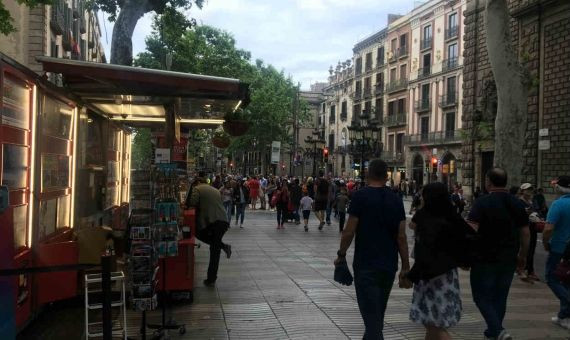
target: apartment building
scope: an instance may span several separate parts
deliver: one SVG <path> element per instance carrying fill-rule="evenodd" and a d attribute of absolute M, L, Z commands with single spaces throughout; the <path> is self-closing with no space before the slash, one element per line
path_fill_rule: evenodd
<path fill-rule="evenodd" d="M 42 72 L 42 66 L 34 59 L 38 56 L 46 56 L 96 62 L 106 62 L 104 49 L 101 43 L 101 31 L 96 13 L 88 9 L 85 0 L 53 0 L 51 5 L 38 5 L 32 9 L 20 4 L 15 0 L 3 0 L 3 3 L 13 18 L 17 31 L 6 36 L 0 34 L 0 51 L 37 72 Z M 54 77 L 53 82 L 60 81 Z"/>
<path fill-rule="evenodd" d="M 425 184 L 435 181 L 447 183 L 449 187 L 461 181 L 461 172 L 459 164 L 461 162 L 462 128 L 461 90 L 462 85 L 463 15 L 466 6 L 465 1 L 452 1 L 441 0 L 427 2 L 416 8 L 410 13 L 411 41 L 411 49 L 410 53 L 411 67 L 408 89 L 407 128 L 405 142 L 407 150 L 406 155 L 406 167 L 408 176 L 419 184 Z"/>
<path fill-rule="evenodd" d="M 324 91 L 325 99 L 321 106 L 321 110 L 319 122 L 319 127 L 322 133 L 321 137 L 326 141 L 326 146 L 329 151 L 328 162 L 324 165 L 326 172 L 336 176 L 346 176 L 352 174 L 351 164 L 351 159 L 347 147 L 349 143 L 348 127 L 354 115 L 352 106 L 355 99 L 354 80 L 355 76 L 352 60 L 348 59 L 346 61 L 338 63 L 335 69 L 331 66 L 329 70 L 329 81 L 323 90 Z"/>
<path fill-rule="evenodd" d="M 384 47 L 386 51 L 387 66 L 386 66 L 385 107 L 382 124 L 384 128 L 384 151 L 381 157 L 388 163 L 389 177 L 392 182 L 397 184 L 403 179 L 407 177 L 405 163 L 405 137 L 407 129 L 409 104 L 410 100 L 408 88 L 410 71 L 410 38 L 411 34 L 410 13 L 397 18 L 393 17 L 389 20 Z"/>

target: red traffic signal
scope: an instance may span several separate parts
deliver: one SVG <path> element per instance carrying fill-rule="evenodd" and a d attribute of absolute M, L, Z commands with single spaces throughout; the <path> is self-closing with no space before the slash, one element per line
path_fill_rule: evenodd
<path fill-rule="evenodd" d="M 432 157 L 431 161 L 433 165 L 436 165 L 438 163 L 438 159 L 436 157 Z"/>
<path fill-rule="evenodd" d="M 323 150 L 323 158 L 325 163 L 328 163 L 329 150 L 326 146 Z"/>

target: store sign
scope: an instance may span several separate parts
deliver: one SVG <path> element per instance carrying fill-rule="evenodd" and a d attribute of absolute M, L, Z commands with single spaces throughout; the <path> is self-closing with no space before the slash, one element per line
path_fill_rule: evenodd
<path fill-rule="evenodd" d="M 175 161 L 180 161 L 185 162 L 187 158 L 187 139 L 185 138 L 180 138 L 180 141 L 178 142 L 175 141 L 172 152 L 172 160 Z"/>
<path fill-rule="evenodd" d="M 549 150 L 550 148 L 550 140 L 540 140 L 538 145 L 538 149 L 541 150 Z"/>
<path fill-rule="evenodd" d="M 271 145 L 271 163 L 274 164 L 278 164 L 280 159 L 280 148 L 281 142 L 279 141 L 273 141 Z"/>
<path fill-rule="evenodd" d="M 155 151 L 155 162 L 156 164 L 161 163 L 170 163 L 170 149 L 166 148 L 156 148 Z"/>

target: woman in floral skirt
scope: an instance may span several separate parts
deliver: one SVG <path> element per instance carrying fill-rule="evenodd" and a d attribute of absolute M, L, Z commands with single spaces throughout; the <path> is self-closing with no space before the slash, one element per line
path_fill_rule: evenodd
<path fill-rule="evenodd" d="M 416 241 L 414 246 L 415 262 L 407 277 L 414 285 L 412 304 L 410 312 L 410 320 L 423 325 L 426 329 L 426 340 L 442 340 L 451 339 L 447 329 L 457 324 L 461 318 L 462 306 L 457 268 L 460 262 L 457 255 L 461 250 L 460 234 L 469 228 L 465 221 L 454 211 L 447 188 L 443 183 L 431 183 L 423 188 L 422 194 L 424 205 L 414 216 L 410 227 L 415 230 Z"/>

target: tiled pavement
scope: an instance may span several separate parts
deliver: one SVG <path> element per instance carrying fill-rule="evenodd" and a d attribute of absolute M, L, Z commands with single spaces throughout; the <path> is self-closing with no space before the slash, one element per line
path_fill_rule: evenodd
<path fill-rule="evenodd" d="M 276 230 L 275 213 L 260 211 L 247 211 L 245 229 L 232 227 L 225 236 L 225 241 L 232 244 L 233 254 L 231 259 L 222 258 L 218 281 L 214 289 L 202 286 L 208 262 L 208 246 L 196 250 L 196 285 L 193 304 L 178 304 L 174 309 L 174 320 L 186 323 L 187 333 L 182 336 L 171 333 L 174 339 L 360 339 L 364 331 L 356 302 L 354 287 L 341 286 L 332 280 L 333 267 L 332 262 L 339 244 L 339 236 L 335 222 L 320 232 L 316 227 L 317 221 L 312 216 L 310 232 L 304 233 L 302 226 L 287 224 L 285 230 Z M 567 339 L 570 333 L 551 324 L 549 319 L 557 310 L 555 297 L 543 283 L 529 285 L 515 279 L 510 295 L 505 325 L 515 339 Z M 411 323 L 408 318 L 412 290 L 400 290 L 396 284 L 392 291 L 385 320 L 384 334 L 386 339 L 423 339 L 424 333 L 423 327 Z M 454 339 L 482 339 L 484 324 L 471 298 L 468 273 L 462 272 L 460 276 L 464 312 L 460 324 L 450 330 Z M 129 313 L 129 333 L 136 335 L 138 331 L 139 314 Z M 352 246 L 348 258 L 352 261 Z"/>

